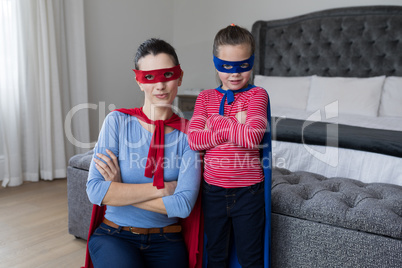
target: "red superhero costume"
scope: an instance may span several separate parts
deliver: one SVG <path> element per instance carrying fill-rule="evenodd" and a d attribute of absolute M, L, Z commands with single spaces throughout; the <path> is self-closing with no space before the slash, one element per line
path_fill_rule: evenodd
<path fill-rule="evenodd" d="M 163 146 L 156 146 L 159 145 L 164 144 L 164 125 L 172 127 L 186 134 L 188 120 L 180 117 L 175 114 L 168 120 L 162 120 L 152 121 L 144 114 L 141 108 L 135 108 L 133 109 L 117 109 L 117 111 L 137 117 L 140 120 L 150 124 L 154 124 L 156 127 L 155 131 L 152 137 L 151 145 L 148 156 L 148 160 L 152 163 L 156 163 L 156 167 L 148 164 L 145 172 L 145 176 L 150 178 L 154 177 L 154 184 L 158 189 L 163 187 L 163 162 L 164 153 Z M 201 196 L 200 194 L 190 215 L 186 218 L 181 220 L 182 232 L 187 248 L 189 255 L 189 268 L 202 268 L 203 246 L 203 233 L 201 203 Z M 91 220 L 88 237 L 88 241 L 96 228 L 100 225 L 104 218 L 106 206 L 93 205 Z M 93 266 L 88 249 L 88 242 L 87 243 L 85 266 L 82 268 L 93 268 Z"/>

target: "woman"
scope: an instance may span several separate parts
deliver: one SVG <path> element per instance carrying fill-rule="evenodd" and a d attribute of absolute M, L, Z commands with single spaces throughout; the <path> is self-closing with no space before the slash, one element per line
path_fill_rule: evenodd
<path fill-rule="evenodd" d="M 199 155 L 190 149 L 187 140 L 185 121 L 172 112 L 172 104 L 183 76 L 176 53 L 171 45 L 160 39 L 149 39 L 139 46 L 135 59 L 135 70 L 137 83 L 145 96 L 143 108 L 115 110 L 105 118 L 94 153 L 94 160 L 90 167 L 86 193 L 93 204 L 107 207 L 103 221 L 90 237 L 88 244 L 89 254 L 95 267 L 188 267 L 188 255 L 181 231 L 180 218 L 185 218 L 189 215 L 197 200 L 201 173 Z"/>

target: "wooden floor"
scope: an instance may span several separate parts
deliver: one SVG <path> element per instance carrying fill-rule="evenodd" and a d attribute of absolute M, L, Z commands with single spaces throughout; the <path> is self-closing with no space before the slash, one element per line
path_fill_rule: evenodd
<path fill-rule="evenodd" d="M 34 183 L 25 183 L 21 186 L 17 187 L 0 188 L 0 267 L 3 268 L 57 268 L 61 267 L 78 268 L 84 265 L 86 241 L 76 238 L 68 233 L 67 180 L 65 179 L 50 181 L 42 181 Z"/>

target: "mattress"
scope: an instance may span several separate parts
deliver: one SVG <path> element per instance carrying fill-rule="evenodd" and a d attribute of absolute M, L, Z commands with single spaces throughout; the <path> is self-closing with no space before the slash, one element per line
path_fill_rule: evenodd
<path fill-rule="evenodd" d="M 273 159 L 273 165 L 279 167 L 288 169 L 292 171 L 305 171 L 317 173 L 329 177 L 343 177 L 356 179 L 366 183 L 380 182 L 402 185 L 402 158 L 379 153 L 356 150 L 331 146 L 325 146 L 274 140 L 272 145 Z M 375 117 L 341 114 L 335 117 L 327 118 L 321 114 L 315 114 L 302 110 L 298 110 L 286 108 L 279 108 L 274 110 L 272 116 L 286 118 L 290 118 L 313 121 L 328 122 L 345 125 L 376 129 L 398 131 L 402 131 L 402 122 L 401 118 L 395 117 Z"/>

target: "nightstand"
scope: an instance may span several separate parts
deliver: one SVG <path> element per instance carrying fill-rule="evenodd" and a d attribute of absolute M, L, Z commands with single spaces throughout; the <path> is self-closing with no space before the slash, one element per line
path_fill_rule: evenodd
<path fill-rule="evenodd" d="M 191 113 L 194 109 L 195 104 L 197 96 L 195 95 L 180 94 L 176 96 L 176 105 L 180 111 L 184 112 L 191 111 Z"/>
<path fill-rule="evenodd" d="M 175 99 L 174 104 L 175 107 L 177 107 L 177 111 L 175 111 L 178 115 L 187 119 L 190 120 L 193 114 L 195 103 L 197 98 L 197 94 L 178 94 Z"/>

